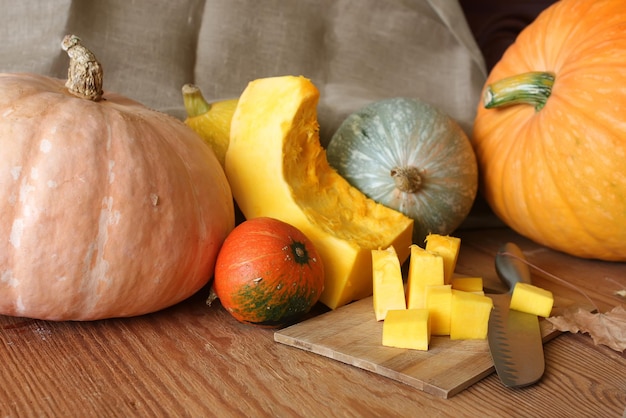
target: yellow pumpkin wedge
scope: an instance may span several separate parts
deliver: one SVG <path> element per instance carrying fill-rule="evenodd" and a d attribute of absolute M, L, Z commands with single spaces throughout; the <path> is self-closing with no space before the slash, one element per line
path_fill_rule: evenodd
<path fill-rule="evenodd" d="M 402 262 L 407 259 L 410 250 L 413 220 L 398 212 L 375 202 L 353 187 L 328 164 L 325 151 L 319 142 L 319 127 L 317 119 L 318 89 L 306 77 L 282 76 L 258 79 L 250 82 L 242 94 L 232 119 L 230 141 L 225 160 L 225 171 L 238 206 L 247 219 L 263 216 L 277 218 L 298 228 L 314 243 L 323 261 L 326 276 L 325 285 L 320 301 L 332 309 L 372 295 L 372 270 L 371 249 L 395 247 Z"/>

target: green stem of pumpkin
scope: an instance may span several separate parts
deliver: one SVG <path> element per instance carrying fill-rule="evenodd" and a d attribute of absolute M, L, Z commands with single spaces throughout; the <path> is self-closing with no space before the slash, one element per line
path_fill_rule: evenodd
<path fill-rule="evenodd" d="M 527 72 L 506 78 L 493 83 L 487 86 L 483 98 L 483 103 L 486 109 L 508 106 L 518 104 L 528 104 L 533 106 L 537 112 L 542 109 L 550 96 L 555 79 L 555 74 L 551 72 Z"/>
<path fill-rule="evenodd" d="M 211 108 L 211 104 L 206 101 L 202 94 L 201 90 L 196 86 L 192 84 L 185 84 L 182 88 L 183 101 L 188 117 L 194 117 L 202 115 L 208 112 Z"/>
<path fill-rule="evenodd" d="M 393 179 L 397 189 L 406 193 L 416 193 L 422 186 L 422 178 L 419 168 L 412 166 L 406 167 L 396 167 L 391 170 L 390 174 Z"/>

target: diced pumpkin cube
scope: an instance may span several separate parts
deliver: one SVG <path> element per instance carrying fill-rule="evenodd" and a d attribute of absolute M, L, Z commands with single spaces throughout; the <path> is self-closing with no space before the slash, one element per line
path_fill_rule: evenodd
<path fill-rule="evenodd" d="M 414 244 L 411 248 L 408 277 L 407 282 L 407 308 L 412 309 L 426 308 L 425 292 L 426 286 L 435 285 L 444 285 L 444 267 L 443 258 L 436 254 L 430 252 Z"/>
<path fill-rule="evenodd" d="M 460 238 L 445 235 L 433 234 L 429 234 L 426 238 L 426 244 L 425 249 L 430 252 L 440 255 L 443 259 L 444 265 L 444 284 L 450 284 L 455 270 L 461 243 Z"/>
<path fill-rule="evenodd" d="M 517 283 L 514 288 L 511 299 L 510 308 L 511 309 L 520 311 L 543 317 L 549 317 L 553 306 L 554 300 L 552 292 L 528 283 Z"/>
<path fill-rule="evenodd" d="M 454 340 L 467 339 L 485 339 L 487 336 L 489 316 L 493 307 L 493 301 L 490 297 L 452 289 L 451 315 L 450 330 L 450 339 Z"/>
<path fill-rule="evenodd" d="M 406 302 L 400 262 L 397 254 L 393 246 L 383 250 L 372 250 L 373 282 L 373 302 L 376 321 L 384 320 L 388 310 L 393 309 L 406 309 Z"/>
<path fill-rule="evenodd" d="M 429 313 L 427 309 L 407 309 L 403 310 L 389 310 L 383 324 L 383 331 L 382 344 L 385 346 L 420 350 L 427 351 L 430 340 L 430 326 Z"/>
<path fill-rule="evenodd" d="M 451 311 L 452 289 L 451 285 L 438 285 L 436 286 L 426 286 L 426 303 L 430 318 L 431 334 L 434 335 L 450 335 L 450 319 Z"/>
<path fill-rule="evenodd" d="M 458 290 L 470 292 L 483 292 L 483 281 L 482 277 L 454 277 L 451 281 L 452 288 Z"/>

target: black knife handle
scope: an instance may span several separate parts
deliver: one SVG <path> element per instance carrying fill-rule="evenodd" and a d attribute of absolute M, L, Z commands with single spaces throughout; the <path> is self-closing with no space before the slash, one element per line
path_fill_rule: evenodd
<path fill-rule="evenodd" d="M 514 243 L 508 242 L 502 246 L 496 255 L 495 260 L 495 265 L 496 271 L 502 282 L 506 284 L 511 292 L 514 287 L 517 282 L 531 283 L 531 276 L 529 266 L 524 262 L 525 258 L 521 249 Z"/>

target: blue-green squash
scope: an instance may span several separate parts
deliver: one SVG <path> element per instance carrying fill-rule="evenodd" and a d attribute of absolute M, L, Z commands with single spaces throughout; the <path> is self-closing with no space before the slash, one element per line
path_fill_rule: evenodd
<path fill-rule="evenodd" d="M 422 244 L 429 233 L 445 235 L 453 232 L 467 218 L 477 194 L 478 174 L 476 158 L 471 144 L 467 136 L 457 123 L 445 113 L 424 101 L 413 98 L 394 97 L 372 103 L 358 110 L 346 118 L 332 137 L 327 147 L 327 157 L 331 166 L 353 186 L 375 201 L 403 213 L 414 220 L 413 243 Z"/>

